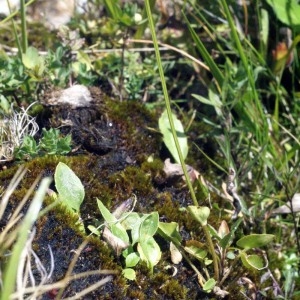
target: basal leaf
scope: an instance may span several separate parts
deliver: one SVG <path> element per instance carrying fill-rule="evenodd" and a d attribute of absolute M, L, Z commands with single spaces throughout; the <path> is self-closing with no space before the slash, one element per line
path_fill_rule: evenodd
<path fill-rule="evenodd" d="M 159 222 L 158 233 L 162 236 L 169 241 L 171 241 L 175 244 L 177 245 L 181 243 L 182 239 L 182 238 L 178 230 L 178 223 L 174 222 L 167 223 L 161 222 Z"/>
<path fill-rule="evenodd" d="M 208 252 L 205 250 L 195 246 L 191 245 L 192 246 L 187 246 L 183 248 L 189 253 L 189 254 L 193 256 L 197 259 L 201 261 L 203 261 L 206 257 Z"/>
<path fill-rule="evenodd" d="M 125 219 L 121 222 L 123 226 L 126 230 L 132 230 L 134 227 L 139 226 L 140 222 L 141 222 L 141 218 L 138 213 L 134 212 L 130 212 Z"/>
<path fill-rule="evenodd" d="M 199 223 L 203 226 L 207 225 L 207 220 L 209 216 L 210 212 L 210 209 L 207 207 L 193 206 L 189 206 L 188 205 L 187 210 L 196 221 L 201 222 Z"/>
<path fill-rule="evenodd" d="M 97 204 L 100 211 L 105 221 L 109 223 L 116 222 L 117 220 L 115 216 L 111 213 L 110 212 L 105 206 L 102 202 L 101 200 L 97 199 Z"/>
<path fill-rule="evenodd" d="M 275 13 L 277 18 L 283 23 L 292 27 L 295 26 L 300 26 L 300 17 L 299 19 L 300 11 L 300 5 L 297 0 L 289 0 L 291 1 L 283 0 L 267 0 L 267 3 L 271 6 Z"/>
<path fill-rule="evenodd" d="M 243 265 L 248 268 L 252 268 L 256 270 L 261 270 L 265 268 L 266 267 L 264 264 L 263 259 L 259 256 L 255 254 L 253 255 L 247 255 L 246 253 L 242 253 L 241 258 Z"/>
<path fill-rule="evenodd" d="M 137 265 L 140 260 L 140 257 L 137 252 L 132 252 L 134 253 L 131 253 L 127 256 L 125 260 L 126 266 L 127 267 L 133 267 Z"/>
<path fill-rule="evenodd" d="M 147 216 L 142 222 L 140 225 L 140 231 L 139 229 L 140 238 L 140 242 L 141 240 L 142 239 L 147 238 L 152 236 L 157 232 L 159 220 L 159 216 L 157 212 L 153 212 Z"/>
<path fill-rule="evenodd" d="M 25 67 L 29 69 L 33 70 L 38 63 L 40 62 L 39 60 L 39 56 L 38 51 L 36 48 L 32 47 L 28 47 L 28 48 L 25 54 L 22 54 L 22 60 Z"/>
<path fill-rule="evenodd" d="M 237 241 L 237 246 L 238 246 L 245 249 L 259 248 L 264 246 L 271 242 L 274 238 L 274 235 L 268 234 L 252 234 L 243 237 Z"/>
<path fill-rule="evenodd" d="M 163 141 L 177 163 L 181 163 L 179 157 L 171 130 L 169 121 L 166 109 L 162 114 L 159 120 L 159 128 L 161 132 L 163 135 Z M 172 116 L 178 140 L 182 154 L 184 159 L 187 157 L 188 151 L 187 137 L 185 135 L 183 126 L 181 122 L 176 116 L 177 115 L 172 114 Z"/>
<path fill-rule="evenodd" d="M 216 281 L 212 278 L 211 278 L 207 281 L 206 281 L 203 287 L 203 290 L 209 293 L 209 291 L 210 293 L 215 286 L 216 284 Z"/>
<path fill-rule="evenodd" d="M 83 201 L 85 194 L 84 188 L 80 180 L 74 172 L 64 163 L 60 162 L 56 168 L 54 177 L 55 181 L 55 185 L 59 195 L 59 197 L 68 208 L 75 210 L 78 214 L 80 206 Z"/>
<path fill-rule="evenodd" d="M 135 280 L 136 278 L 136 274 L 135 270 L 134 270 L 131 268 L 125 268 L 127 269 L 123 269 L 122 273 L 125 278 L 129 280 Z"/>
<path fill-rule="evenodd" d="M 146 261 L 148 267 L 153 273 L 153 267 L 158 263 L 161 258 L 161 251 L 159 246 L 156 242 L 153 237 L 149 237 L 149 238 L 139 243 L 137 248 L 139 253 L 142 260 Z"/>

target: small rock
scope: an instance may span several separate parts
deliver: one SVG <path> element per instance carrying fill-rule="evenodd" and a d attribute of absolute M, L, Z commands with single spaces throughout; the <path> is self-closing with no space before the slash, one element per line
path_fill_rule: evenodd
<path fill-rule="evenodd" d="M 56 91 L 52 92 L 51 97 L 50 99 L 47 99 L 47 104 L 50 105 L 64 105 L 66 104 L 71 105 L 72 108 L 85 107 L 89 107 L 91 103 L 92 99 L 91 93 L 87 87 L 82 85 L 73 85 L 71 87 L 61 91 Z"/>

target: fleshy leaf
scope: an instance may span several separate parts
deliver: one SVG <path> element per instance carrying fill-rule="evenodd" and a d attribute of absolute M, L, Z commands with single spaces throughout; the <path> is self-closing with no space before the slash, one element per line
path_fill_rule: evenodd
<path fill-rule="evenodd" d="M 271 242 L 274 238 L 274 235 L 268 234 L 252 234 L 243 237 L 237 241 L 237 246 L 238 246 L 245 249 L 259 248 L 264 246 Z"/>
<path fill-rule="evenodd" d="M 127 256 L 125 260 L 126 266 L 127 267 L 133 267 L 137 265 L 140 260 L 140 257 L 137 252 L 132 252 L 134 253 L 131 253 Z"/>
<path fill-rule="evenodd" d="M 161 258 L 161 251 L 159 246 L 156 242 L 153 237 L 149 237 L 149 238 L 139 243 L 137 248 L 139 253 L 142 260 L 146 261 L 147 265 L 151 272 L 152 274 L 153 272 L 153 267 L 158 263 Z"/>
<path fill-rule="evenodd" d="M 98 207 L 105 221 L 109 223 L 116 222 L 117 220 L 115 216 L 111 213 L 110 212 L 105 206 L 102 202 L 101 200 L 97 199 L 97 201 Z"/>
<path fill-rule="evenodd" d="M 131 230 L 135 227 L 139 225 L 141 221 L 141 219 L 138 213 L 134 212 L 130 212 L 132 213 L 128 214 L 126 218 L 121 222 L 123 226 L 126 230 Z"/>
<path fill-rule="evenodd" d="M 300 13 L 300 5 L 297 0 L 285 1 L 287 0 L 267 0 L 267 3 L 271 6 L 275 13 L 278 19 L 283 23 L 289 26 L 300 26 L 300 21 L 299 17 Z"/>
<path fill-rule="evenodd" d="M 180 163 L 180 161 L 171 130 L 169 121 L 166 109 L 162 114 L 159 120 L 159 128 L 161 132 L 163 135 L 163 141 L 177 163 Z M 178 140 L 182 154 L 184 159 L 187 157 L 188 151 L 188 147 L 187 138 L 184 132 L 184 130 L 183 126 L 181 122 L 176 116 L 177 115 L 172 114 L 172 116 Z"/>
<path fill-rule="evenodd" d="M 187 246 L 183 248 L 190 254 L 199 260 L 202 261 L 206 258 L 207 254 L 207 251 L 198 247 L 191 245 L 193 246 Z"/>
<path fill-rule="evenodd" d="M 210 213 L 210 209 L 208 207 L 202 206 L 204 207 L 196 206 L 189 206 L 188 205 L 187 210 L 196 221 L 197 221 L 203 226 L 207 225 L 207 220 L 209 216 Z"/>
<path fill-rule="evenodd" d="M 203 290 L 209 293 L 209 291 L 210 293 L 215 286 L 216 284 L 216 281 L 212 278 L 211 278 L 207 281 L 206 281 L 203 287 Z"/>
<path fill-rule="evenodd" d="M 145 238 L 146 239 L 149 237 L 151 237 L 157 232 L 159 220 L 159 216 L 157 212 L 153 212 L 147 216 L 142 222 L 140 225 L 139 236 L 140 234 L 140 240 Z"/>
<path fill-rule="evenodd" d="M 59 197 L 68 208 L 73 209 L 78 213 L 80 208 L 80 206 L 83 201 L 85 194 L 84 188 L 80 180 L 72 170 L 64 163 L 60 162 L 57 166 L 55 172 L 54 179 L 55 177 L 55 185 L 59 195 Z"/>
<path fill-rule="evenodd" d="M 159 234 L 169 241 L 171 241 L 176 244 L 180 244 L 182 240 L 182 239 L 178 230 L 178 223 L 174 222 L 167 223 L 161 222 L 159 222 L 158 231 Z"/>
<path fill-rule="evenodd" d="M 125 268 L 127 269 L 123 269 L 122 273 L 125 278 L 129 280 L 135 280 L 136 278 L 136 272 L 131 268 Z"/>
<path fill-rule="evenodd" d="M 265 268 L 267 267 L 264 264 L 263 259 L 259 256 L 255 254 L 253 255 L 247 255 L 246 253 L 242 253 L 241 255 L 241 259 L 244 266 L 248 268 L 252 268 L 257 270 L 261 270 Z"/>

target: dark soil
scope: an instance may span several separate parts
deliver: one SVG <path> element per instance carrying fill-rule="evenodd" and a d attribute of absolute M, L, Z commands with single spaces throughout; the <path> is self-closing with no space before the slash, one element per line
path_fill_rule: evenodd
<path fill-rule="evenodd" d="M 39 118 L 41 127 L 60 127 L 62 134 L 71 134 L 74 142 L 72 153 L 67 157 L 41 157 L 25 163 L 28 169 L 27 175 L 12 197 L 10 212 L 15 207 L 25 191 L 33 182 L 37 175 L 41 173 L 45 176 L 53 175 L 56 165 L 61 161 L 70 166 L 84 184 L 86 195 L 81 208 L 81 214 L 86 230 L 88 225 L 97 225 L 102 219 L 96 203 L 96 198 L 100 199 L 108 208 L 112 210 L 135 193 L 137 200 L 136 211 L 145 212 L 158 211 L 162 221 L 174 221 L 179 223 L 185 240 L 191 238 L 188 230 L 193 229 L 197 236 L 201 234 L 198 226 L 183 213 L 179 213 L 179 207 L 191 204 L 191 200 L 183 182 L 177 182 L 177 187 L 167 182 L 163 170 L 163 162 L 159 160 L 161 139 L 160 135 L 153 130 L 157 128 L 157 119 L 142 106 L 136 103 L 112 101 L 97 89 L 92 89 L 94 104 L 86 108 L 73 108 L 66 105 L 47 106 Z M 103 269 L 118 271 L 113 280 L 101 288 L 88 295 L 85 299 L 205 299 L 202 293 L 196 277 L 190 267 L 183 262 L 177 265 L 173 265 L 170 258 L 167 242 L 160 238 L 156 239 L 163 250 L 163 258 L 151 275 L 146 267 L 141 264 L 137 269 L 137 281 L 126 281 L 121 275 L 123 261 L 99 237 L 92 237 L 81 253 L 73 271 L 74 274 L 90 270 Z M 48 271 L 50 267 L 50 259 L 49 246 L 53 252 L 55 268 L 50 282 L 55 282 L 63 278 L 76 250 L 84 239 L 73 217 L 62 207 L 57 207 L 37 222 L 34 249 Z M 72 281 L 64 290 L 63 297 L 71 297 L 105 276 L 95 275 L 83 279 Z M 0 173 L 1 184 L 6 186 L 19 166 L 15 165 Z M 54 299 L 58 291 L 54 290 L 44 295 L 44 299 Z M 49 205 L 52 201 L 48 196 L 44 202 Z M 154 156 L 153 162 L 147 162 L 147 157 Z M 55 184 L 50 187 L 55 190 Z"/>

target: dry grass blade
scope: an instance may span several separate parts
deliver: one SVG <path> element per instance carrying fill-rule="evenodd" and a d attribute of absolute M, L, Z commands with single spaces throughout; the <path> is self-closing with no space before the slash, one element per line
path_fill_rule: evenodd
<path fill-rule="evenodd" d="M 20 112 L 17 112 L 12 109 L 12 113 L 8 116 L 4 116 L 0 122 L 0 161 L 7 161 L 12 160 L 15 148 L 21 145 L 25 136 L 33 136 L 37 133 L 39 129 L 38 125 L 35 120 L 35 118 L 31 117 L 28 113 L 29 109 L 36 103 L 33 103 L 26 108 L 27 109 L 22 108 Z"/>
<path fill-rule="evenodd" d="M 20 167 L 14 176 L 4 194 L 0 202 L 0 221 L 2 218 L 7 205 L 9 199 L 24 176 L 26 172 L 26 170 L 24 167 Z"/>
<path fill-rule="evenodd" d="M 4 257 L 9 260 L 10 264 L 12 259 L 17 270 L 14 275 L 6 273 L 12 269 L 0 270 L 0 282 L 2 291 L 5 295 L 4 299 L 38 299 L 44 294 L 54 289 L 61 289 L 61 294 L 71 281 L 94 275 L 101 275 L 105 277 L 79 292 L 73 299 L 78 299 L 99 288 L 103 285 L 112 280 L 113 276 L 105 276 L 108 275 L 117 274 L 117 272 L 112 270 L 94 270 L 76 274 L 71 274 L 82 251 L 89 241 L 85 240 L 75 252 L 75 255 L 71 262 L 64 278 L 57 282 L 49 284 L 53 274 L 55 262 L 51 248 L 49 245 L 50 261 L 50 267 L 48 271 L 32 248 L 32 244 L 35 234 L 35 229 L 31 229 L 28 236 L 28 231 L 22 233 L 23 224 L 30 226 L 24 221 L 28 220 L 28 214 L 32 213 L 37 216 L 40 210 L 41 203 L 36 207 L 30 207 L 25 215 L 22 211 L 39 181 L 41 177 L 38 177 L 29 189 L 19 204 L 11 214 L 0 234 L 0 263 Z M 19 168 L 2 197 L 0 201 L 0 220 L 4 221 L 5 213 L 9 200 L 27 171 L 25 167 Z M 43 186 L 41 190 L 45 191 L 48 182 L 41 183 Z M 21 239 L 24 241 L 24 247 L 17 247 Z M 16 246 L 19 254 L 16 256 Z M 7 279 L 12 277 L 12 281 Z M 15 280 L 15 285 L 11 282 Z M 40 193 L 40 201 L 42 200 Z M 9 287 L 7 290 L 9 280 Z"/>

